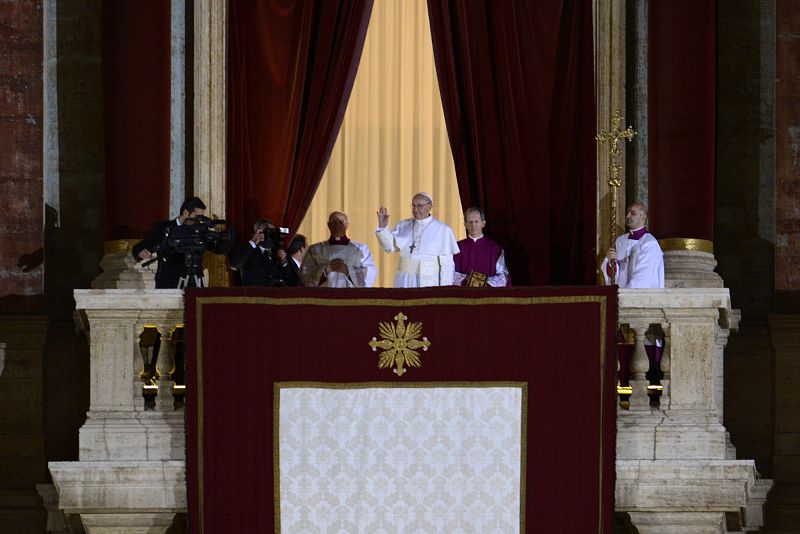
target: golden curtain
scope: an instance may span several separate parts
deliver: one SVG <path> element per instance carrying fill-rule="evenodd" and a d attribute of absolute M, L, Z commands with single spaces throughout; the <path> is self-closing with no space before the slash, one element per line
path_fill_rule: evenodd
<path fill-rule="evenodd" d="M 455 171 L 443 114 L 433 56 L 426 0 L 376 0 L 374 6 L 361 61 L 348 107 L 329 163 L 310 208 L 298 231 L 313 243 L 328 239 L 327 218 L 331 211 L 344 211 L 349 217 L 348 236 L 369 246 L 380 270 L 376 286 L 392 287 L 399 255 L 384 253 L 379 247 L 374 234 L 377 223 L 376 211 L 381 204 L 389 209 L 391 226 L 411 215 L 411 197 L 418 191 L 430 192 L 434 198 L 433 215 L 452 227 L 458 240 L 465 236 Z"/>

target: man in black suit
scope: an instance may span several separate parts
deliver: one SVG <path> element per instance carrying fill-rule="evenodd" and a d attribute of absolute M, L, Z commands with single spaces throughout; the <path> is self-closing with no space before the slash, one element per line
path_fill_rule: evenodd
<path fill-rule="evenodd" d="M 289 273 L 287 281 L 287 286 L 303 286 L 300 272 L 300 268 L 308 246 L 306 237 L 298 233 L 292 240 L 284 253 L 280 249 L 278 252 L 278 258 L 284 260 L 284 264 Z"/>
<path fill-rule="evenodd" d="M 172 220 L 158 222 L 142 240 L 133 247 L 132 254 L 136 262 L 150 259 L 158 246 L 162 244 L 170 229 L 185 224 L 193 224 L 195 217 L 204 215 L 206 206 L 200 198 L 194 197 L 185 200 L 181 207 L 179 216 Z M 168 252 L 158 257 L 158 265 L 155 280 L 157 289 L 173 289 L 178 287 L 179 279 L 186 275 L 185 260 L 184 254 L 175 252 Z"/>
<path fill-rule="evenodd" d="M 289 285 L 289 278 L 291 273 L 287 265 L 283 265 L 283 260 L 277 257 L 277 237 L 275 225 L 269 219 L 261 219 L 254 224 L 254 233 L 250 241 L 236 247 L 230 255 L 230 263 L 233 268 L 239 271 L 242 285 L 277 287 Z"/>

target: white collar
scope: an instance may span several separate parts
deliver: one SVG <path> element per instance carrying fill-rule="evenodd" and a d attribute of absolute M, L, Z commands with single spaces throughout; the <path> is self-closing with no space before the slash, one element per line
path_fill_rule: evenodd
<path fill-rule="evenodd" d="M 468 236 L 469 238 L 473 240 L 473 242 L 476 242 L 484 237 L 484 236 L 482 233 L 480 236 L 476 237 Z"/>

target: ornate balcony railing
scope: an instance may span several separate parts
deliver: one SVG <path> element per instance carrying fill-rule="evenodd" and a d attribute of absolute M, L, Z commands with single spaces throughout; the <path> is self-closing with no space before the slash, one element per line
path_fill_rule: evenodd
<path fill-rule="evenodd" d="M 737 460 L 722 422 L 722 376 L 724 348 L 731 330 L 737 327 L 738 315 L 731 309 L 728 289 L 621 290 L 619 294 L 619 321 L 633 343 L 629 401 L 620 405 L 617 420 L 617 458 L 616 511 L 627 513 L 640 532 L 727 532 L 725 524 L 752 529 L 761 524 L 761 506 L 772 481 L 760 481 L 752 460 Z M 79 462 L 52 462 L 50 468 L 58 494 L 58 508 L 68 514 L 79 514 L 89 532 L 147 532 L 166 531 L 176 514 L 186 511 L 183 402 L 181 384 L 176 384 L 176 359 L 180 359 L 183 316 L 182 290 L 120 290 L 75 290 L 76 308 L 88 318 L 91 353 L 90 408 L 80 434 Z M 650 365 L 645 346 L 648 330 L 662 345 L 660 393 L 656 398 L 645 374 Z"/>

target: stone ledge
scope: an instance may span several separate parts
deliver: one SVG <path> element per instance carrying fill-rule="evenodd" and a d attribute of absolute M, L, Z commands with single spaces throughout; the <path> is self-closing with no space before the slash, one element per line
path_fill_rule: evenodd
<path fill-rule="evenodd" d="M 145 461 L 111 462 L 98 461 L 94 462 L 50 462 L 49 467 L 56 488 L 59 494 L 59 508 L 68 513 L 95 514 L 185 512 L 187 508 L 187 496 L 184 461 Z"/>
<path fill-rule="evenodd" d="M 726 288 L 674 288 L 672 289 L 620 289 L 618 295 L 620 311 L 625 308 L 711 308 L 731 310 L 730 291 Z"/>
<path fill-rule="evenodd" d="M 750 504 L 751 497 L 757 498 L 765 493 L 764 480 L 759 478 L 753 460 L 652 460 L 616 460 L 616 511 L 657 511 L 740 512 Z"/>
<path fill-rule="evenodd" d="M 77 289 L 73 291 L 77 309 L 90 310 L 140 310 L 145 312 L 149 310 L 155 310 L 184 309 L 184 292 L 180 289 L 161 289 L 157 290 L 137 289 L 100 289 L 88 290 Z"/>

